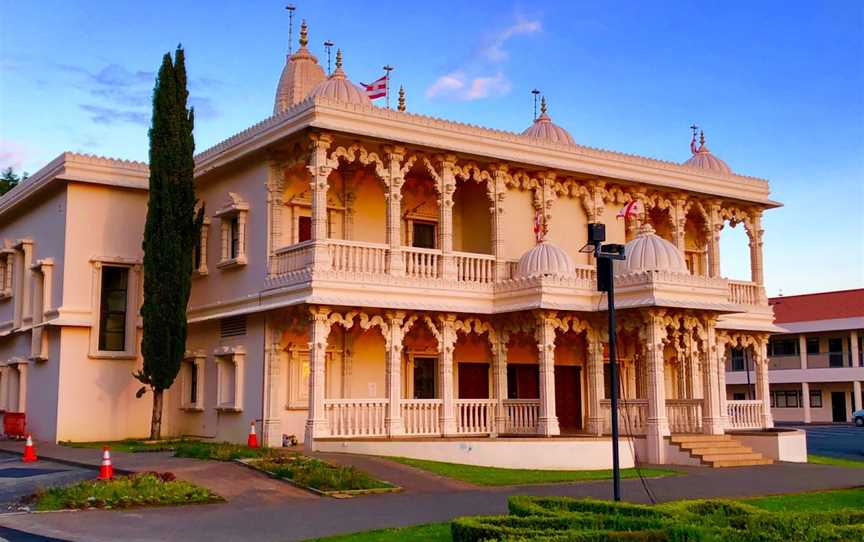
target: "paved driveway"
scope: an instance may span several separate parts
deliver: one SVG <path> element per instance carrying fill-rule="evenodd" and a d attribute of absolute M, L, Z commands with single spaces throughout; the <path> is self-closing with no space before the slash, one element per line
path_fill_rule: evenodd
<path fill-rule="evenodd" d="M 796 427 L 807 432 L 807 438 L 808 454 L 822 455 L 864 461 L 864 428 L 843 424 L 836 425 L 801 425 Z"/>
<path fill-rule="evenodd" d="M 95 471 L 73 466 L 41 460 L 34 463 L 21 463 L 20 456 L 0 451 L 0 512 L 5 512 L 9 506 L 15 503 L 23 497 L 31 494 L 42 488 L 57 485 L 62 485 L 81 480 L 95 478 Z"/>

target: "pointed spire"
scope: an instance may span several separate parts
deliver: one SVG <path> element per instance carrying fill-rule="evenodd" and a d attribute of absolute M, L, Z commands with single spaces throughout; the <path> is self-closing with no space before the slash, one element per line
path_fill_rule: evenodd
<path fill-rule="evenodd" d="M 545 96 L 542 96 L 541 99 L 540 112 L 541 110 L 541 116 L 546 114 L 547 112 L 547 105 Z"/>
<path fill-rule="evenodd" d="M 401 84 L 398 95 L 398 111 L 402 112 L 406 111 L 406 104 L 404 87 Z"/>
<path fill-rule="evenodd" d="M 308 43 L 308 27 L 306 22 L 304 18 L 301 23 L 299 43 L 302 48 L 306 47 Z"/>
<path fill-rule="evenodd" d="M 698 150 L 698 152 L 709 152 L 708 148 L 705 145 L 705 140 L 704 131 L 700 130 L 700 146 Z"/>

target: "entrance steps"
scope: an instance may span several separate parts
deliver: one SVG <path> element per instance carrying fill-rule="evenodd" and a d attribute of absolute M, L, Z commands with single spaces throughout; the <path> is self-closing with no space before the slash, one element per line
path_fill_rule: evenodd
<path fill-rule="evenodd" d="M 737 441 L 729 435 L 703 435 L 672 435 L 669 439 L 671 443 L 703 464 L 716 468 L 742 466 L 762 465 L 773 464 L 772 460 L 765 457 Z"/>

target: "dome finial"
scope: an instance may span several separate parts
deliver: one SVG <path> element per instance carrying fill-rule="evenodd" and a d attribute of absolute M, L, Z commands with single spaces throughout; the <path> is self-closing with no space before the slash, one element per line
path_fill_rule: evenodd
<path fill-rule="evenodd" d="M 342 52 L 340 47 L 339 49 L 337 49 L 335 65 L 337 69 L 342 68 Z"/>
<path fill-rule="evenodd" d="M 402 112 L 406 111 L 406 104 L 404 86 L 400 85 L 398 96 L 398 105 L 397 107 L 398 111 Z"/>
<path fill-rule="evenodd" d="M 691 154 L 697 154 L 696 139 L 696 135 L 699 128 L 694 122 L 690 127 L 692 134 L 690 145 Z"/>
<path fill-rule="evenodd" d="M 700 130 L 700 146 L 698 150 L 698 152 L 709 152 L 709 151 L 705 145 L 705 140 L 704 131 Z"/>
<path fill-rule="evenodd" d="M 301 23 L 299 43 L 301 47 L 306 47 L 308 43 L 308 27 L 305 18 Z"/>
<path fill-rule="evenodd" d="M 540 107 L 541 115 L 543 115 L 547 113 L 547 104 L 545 96 L 541 96 L 541 103 Z"/>

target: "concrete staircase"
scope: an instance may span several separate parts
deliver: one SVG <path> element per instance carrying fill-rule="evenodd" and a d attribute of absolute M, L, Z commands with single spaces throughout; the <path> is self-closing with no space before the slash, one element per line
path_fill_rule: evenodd
<path fill-rule="evenodd" d="M 743 445 L 728 435 L 703 435 L 673 435 L 669 438 L 670 442 L 692 457 L 697 459 L 703 464 L 716 468 L 741 466 L 764 465 L 773 463 L 773 461 Z"/>

